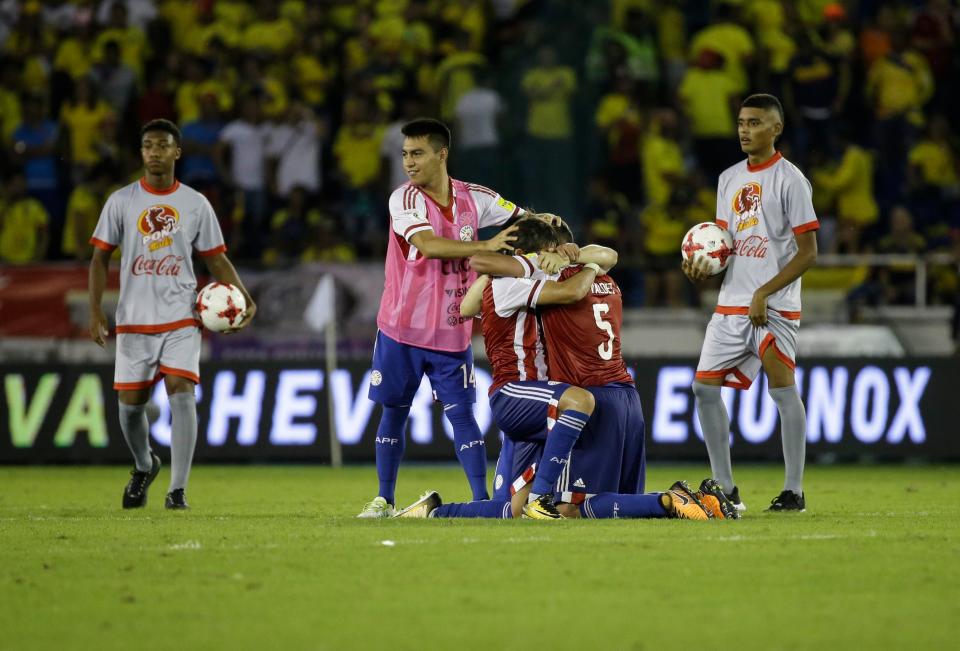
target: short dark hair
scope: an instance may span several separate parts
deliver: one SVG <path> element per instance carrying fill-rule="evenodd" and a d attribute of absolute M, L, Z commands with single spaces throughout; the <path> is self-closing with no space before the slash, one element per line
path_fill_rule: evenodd
<path fill-rule="evenodd" d="M 169 120 L 165 119 L 153 119 L 142 126 L 140 132 L 140 138 L 141 142 L 146 133 L 150 131 L 160 131 L 168 133 L 172 135 L 178 147 L 181 146 L 181 133 L 176 124 Z"/>
<path fill-rule="evenodd" d="M 451 133 L 449 127 L 439 120 L 431 118 L 417 118 L 403 125 L 401 131 L 404 136 L 413 138 L 426 136 L 433 147 L 437 151 L 442 148 L 450 149 L 451 141 Z"/>
<path fill-rule="evenodd" d="M 574 243 L 574 237 L 571 229 L 565 222 L 561 222 L 560 224 L 553 227 L 557 232 L 557 234 L 560 244 Z"/>
<path fill-rule="evenodd" d="M 781 122 L 784 122 L 784 111 L 780 100 L 774 95 L 763 93 L 751 95 L 744 99 L 740 108 L 750 107 L 748 108 L 758 108 L 768 110 L 775 110 L 779 115 Z"/>
<path fill-rule="evenodd" d="M 512 244 L 516 248 L 521 250 L 525 253 L 537 252 L 547 248 L 559 245 L 559 233 L 547 222 L 535 217 L 527 217 L 516 221 L 517 230 L 515 232 L 516 238 Z"/>

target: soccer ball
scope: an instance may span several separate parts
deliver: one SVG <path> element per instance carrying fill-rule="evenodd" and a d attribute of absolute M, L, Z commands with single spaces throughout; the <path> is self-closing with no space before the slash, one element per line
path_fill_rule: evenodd
<path fill-rule="evenodd" d="M 734 253 L 732 237 L 728 231 L 711 222 L 705 222 L 693 226 L 685 235 L 682 242 L 681 251 L 684 260 L 696 261 L 702 258 L 707 260 L 709 275 L 715 275 L 726 268 L 730 257 Z"/>
<path fill-rule="evenodd" d="M 203 288 L 198 294 L 196 308 L 204 327 L 215 332 L 223 332 L 238 325 L 242 319 L 242 315 L 246 308 L 246 302 L 242 293 L 234 286 L 226 283 L 214 282 Z"/>

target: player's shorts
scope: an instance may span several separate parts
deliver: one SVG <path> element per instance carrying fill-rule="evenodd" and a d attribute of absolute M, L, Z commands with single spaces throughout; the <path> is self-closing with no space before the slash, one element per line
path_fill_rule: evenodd
<path fill-rule="evenodd" d="M 638 494 L 644 491 L 645 475 L 644 421 L 638 393 L 632 385 L 614 384 L 601 387 L 588 387 L 596 401 L 595 409 L 571 453 L 569 462 L 559 478 L 556 488 L 557 501 L 579 504 L 592 495 L 604 492 Z M 510 486 L 512 495 L 533 481 L 544 445 L 541 440 L 532 440 L 514 442 Z M 498 464 L 498 473 L 507 466 L 501 460 Z"/>
<path fill-rule="evenodd" d="M 747 315 L 714 313 L 708 325 L 696 374 L 696 379 L 724 379 L 722 385 L 747 390 L 762 368 L 761 359 L 771 345 L 777 356 L 791 369 L 795 368 L 799 318 L 787 318 L 775 310 L 769 309 L 767 325 L 759 327 L 754 326 Z"/>
<path fill-rule="evenodd" d="M 634 386 L 627 384 L 612 384 L 600 387 L 588 387 L 596 402 L 594 411 L 571 453 L 570 460 L 559 478 L 556 490 L 557 501 L 578 504 L 594 494 L 609 492 L 627 494 L 644 493 L 645 473 L 644 418 L 638 392 Z"/>
<path fill-rule="evenodd" d="M 155 334 L 131 333 L 119 333 L 117 336 L 114 390 L 137 390 L 150 388 L 165 375 L 172 375 L 186 378 L 199 384 L 199 364 L 201 348 L 201 333 L 199 328 L 192 326 Z"/>
<path fill-rule="evenodd" d="M 566 383 L 547 381 L 515 381 L 506 384 L 493 393 L 490 399 L 490 406 L 495 422 L 505 435 L 515 441 L 528 440 L 535 438 L 544 439 L 547 428 L 552 426 L 556 418 L 559 399 L 571 385 Z"/>
<path fill-rule="evenodd" d="M 472 347 L 460 352 L 435 351 L 400 343 L 378 331 L 374 352 L 368 397 L 371 401 L 392 406 L 409 406 L 419 388 L 424 374 L 429 378 L 435 399 L 445 404 L 476 403 Z"/>

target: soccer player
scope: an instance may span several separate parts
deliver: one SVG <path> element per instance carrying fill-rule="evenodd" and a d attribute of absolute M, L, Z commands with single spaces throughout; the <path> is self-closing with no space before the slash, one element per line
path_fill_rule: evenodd
<path fill-rule="evenodd" d="M 748 389 L 762 367 L 768 378 L 768 390 L 779 411 L 786 474 L 783 491 L 771 501 L 770 511 L 804 511 L 805 501 L 802 483 L 805 454 L 806 414 L 795 384 L 794 372 L 801 305 L 801 275 L 814 264 L 817 254 L 816 230 L 820 227 L 813 208 L 811 185 L 800 170 L 776 151 L 776 143 L 784 128 L 784 114 L 779 100 L 772 95 L 758 94 L 745 98 L 738 115 L 739 144 L 747 159 L 727 169 L 719 176 L 716 223 L 731 232 L 735 250 L 726 271 L 715 312 L 708 326 L 693 386 L 697 410 L 708 451 L 713 475 L 739 510 L 746 510 L 732 475 L 729 441 L 729 418 L 721 396 L 721 386 Z M 683 270 L 694 283 L 707 277 L 704 265 L 683 261 Z"/>
<path fill-rule="evenodd" d="M 392 226 L 385 267 L 385 286 L 377 320 L 378 327 L 368 397 L 384 409 L 375 439 L 379 494 L 364 506 L 358 518 L 377 518 L 393 516 L 397 475 L 405 445 L 405 427 L 411 403 L 425 373 L 429 377 L 436 399 L 443 404 L 445 415 L 453 427 L 455 448 L 476 500 L 487 499 L 485 443 L 472 411 L 476 398 L 471 339 L 472 321 L 459 315 L 459 303 L 476 277 L 467 259 L 478 252 L 503 250 L 514 238 L 512 225 L 485 242 L 475 240 L 479 228 L 502 225 L 521 214 L 522 210 L 490 189 L 450 178 L 447 167 L 451 141 L 448 127 L 435 119 L 418 119 L 404 125 L 401 155 L 410 181 L 393 191 L 388 204 Z"/>
<path fill-rule="evenodd" d="M 563 288 L 586 273 L 579 265 L 549 277 L 538 271 L 532 278 L 499 278 L 483 291 L 484 338 L 494 371 L 494 384 L 504 387 L 490 396 L 497 421 L 506 434 L 497 480 L 510 475 L 513 501 L 502 496 L 492 501 L 443 505 L 437 492 L 429 491 L 416 502 L 399 513 L 400 517 L 481 517 L 504 518 L 535 515 L 524 505 L 531 481 L 542 481 L 541 473 L 557 462 L 560 470 L 551 473 L 546 490 L 552 490 L 558 475 L 568 504 L 558 505 L 564 517 L 628 518 L 673 516 L 694 519 L 709 519 L 700 501 L 709 499 L 694 493 L 680 481 L 665 493 L 639 495 L 643 487 L 643 422 L 638 397 L 620 354 L 619 329 L 622 313 L 618 288 L 605 271 L 590 286 L 576 301 L 557 300 L 548 308 L 543 295 L 563 295 Z M 581 382 L 585 386 L 592 382 L 600 385 L 589 390 L 597 405 L 579 443 L 567 458 L 554 460 L 546 445 L 529 436 L 516 436 L 549 425 L 555 404 L 547 394 L 564 395 Z M 547 316 L 554 313 L 553 334 L 547 336 L 545 361 L 535 330 L 528 334 L 522 325 L 534 316 L 528 313 L 514 321 L 520 325 L 510 342 L 519 353 L 513 357 L 498 347 L 504 332 L 500 322 L 508 305 L 496 298 L 507 295 L 512 292 L 527 299 L 521 305 L 538 302 L 544 333 L 548 333 Z M 471 261 L 479 269 L 512 276 L 529 275 L 527 259 L 501 256 L 475 256 Z M 512 375 L 507 359 L 534 372 L 523 360 L 535 360 L 548 372 L 551 382 L 506 382 Z M 616 253 L 603 247 L 565 248 L 581 262 L 586 262 L 588 250 L 595 249 L 605 257 L 595 259 L 608 266 L 616 263 Z M 460 306 L 466 315 L 476 311 L 477 303 L 470 298 L 484 281 L 480 278 Z M 603 337 L 589 335 L 588 327 L 596 328 L 597 313 L 609 314 L 610 321 L 600 328 Z M 549 404 L 539 408 L 522 400 L 524 393 Z M 554 355 L 554 346 L 576 349 L 572 355 Z M 548 255 L 540 255 L 539 264 L 549 267 Z M 555 374 L 550 361 L 558 363 L 559 375 Z M 569 241 L 558 233 L 558 244 Z M 570 476 L 574 471 L 577 478 L 570 487 Z"/>
<path fill-rule="evenodd" d="M 160 118 L 146 123 L 140 131 L 141 154 L 145 170 L 143 178 L 109 195 L 90 242 L 95 248 L 89 269 L 90 335 L 97 344 L 104 347 L 108 322 L 101 305 L 111 253 L 121 246 L 120 294 L 116 317 L 117 342 L 114 389 L 118 391 L 120 427 L 136 463 L 123 493 L 122 508 L 138 508 L 146 505 L 148 489 L 158 474 L 162 462 L 151 450 L 145 408 L 152 386 L 163 377 L 172 412 L 171 477 L 165 505 L 169 509 L 188 509 L 185 493 L 197 436 L 195 385 L 199 382 L 200 324 L 194 309 L 198 291 L 191 254 L 197 250 L 215 280 L 237 286 L 248 303 L 237 329 L 247 326 L 258 309 L 228 258 L 219 223 L 209 202 L 203 195 L 174 179 L 174 167 L 181 154 L 181 134 L 176 124 Z"/>

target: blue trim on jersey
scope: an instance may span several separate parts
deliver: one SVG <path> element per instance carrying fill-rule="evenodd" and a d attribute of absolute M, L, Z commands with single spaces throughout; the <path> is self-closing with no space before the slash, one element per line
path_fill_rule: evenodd
<path fill-rule="evenodd" d="M 558 401 L 562 395 L 571 385 L 565 383 L 541 381 L 514 381 L 506 384 L 493 393 L 490 399 L 490 406 L 496 423 L 506 436 L 515 441 L 534 440 L 545 440 L 546 430 L 548 411 L 551 401 Z"/>

